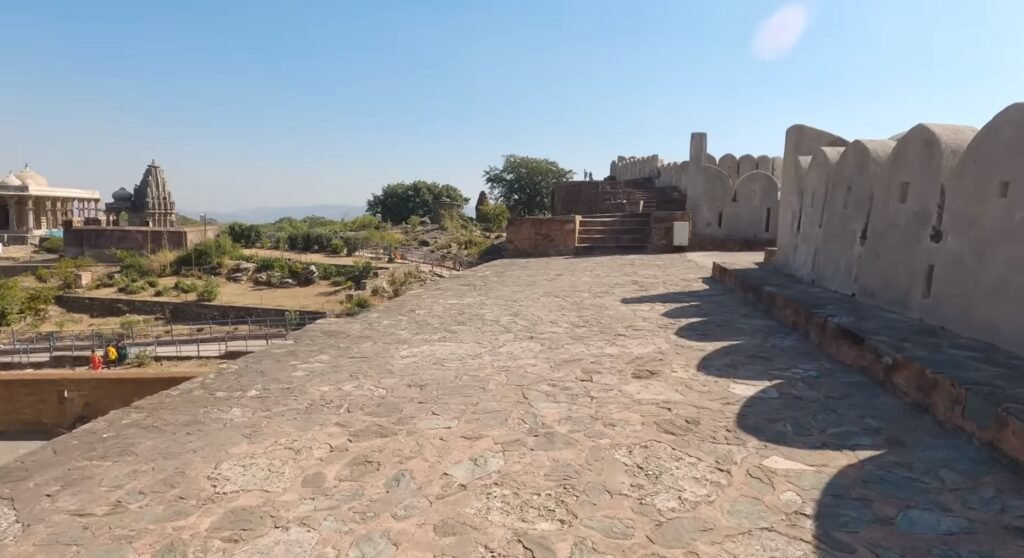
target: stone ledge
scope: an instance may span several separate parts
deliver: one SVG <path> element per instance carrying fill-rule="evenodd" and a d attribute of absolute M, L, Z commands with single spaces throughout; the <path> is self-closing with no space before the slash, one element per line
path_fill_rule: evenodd
<path fill-rule="evenodd" d="M 1013 353 L 883 309 L 799 280 L 770 266 L 715 262 L 711 276 L 736 290 L 742 297 L 763 307 L 776 319 L 806 335 L 824 352 L 839 361 L 854 367 L 911 403 L 926 409 L 943 423 L 967 432 L 977 440 L 994 446 L 1019 464 L 1024 463 L 1024 358 Z"/>

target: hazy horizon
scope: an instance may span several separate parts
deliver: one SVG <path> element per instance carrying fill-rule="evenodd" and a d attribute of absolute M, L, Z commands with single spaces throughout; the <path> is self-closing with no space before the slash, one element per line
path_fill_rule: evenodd
<path fill-rule="evenodd" d="M 137 183 L 151 158 L 163 166 L 180 208 L 193 212 L 237 212 L 261 208 L 330 205 L 360 206 L 386 183 L 422 179 L 454 184 L 473 200 L 483 187 L 482 171 L 510 153 L 551 158 L 581 174 L 584 168 L 603 178 L 614 156 L 659 154 L 664 160 L 686 160 L 690 131 L 708 132 L 710 153 L 781 154 L 785 129 L 798 121 L 851 138 L 887 138 L 923 121 L 980 126 L 1020 95 L 1023 78 L 1017 70 L 1024 45 L 1015 39 L 1024 4 L 1007 1 L 829 1 L 684 3 L 680 2 L 530 1 L 504 4 L 458 1 L 441 4 L 397 1 L 376 3 L 182 2 L 152 6 L 113 0 L 101 2 L 10 3 L 0 8 L 0 18 L 12 23 L 2 55 L 8 83 L 1 90 L 0 172 L 29 163 L 54 185 L 97 189 L 104 196 Z"/>

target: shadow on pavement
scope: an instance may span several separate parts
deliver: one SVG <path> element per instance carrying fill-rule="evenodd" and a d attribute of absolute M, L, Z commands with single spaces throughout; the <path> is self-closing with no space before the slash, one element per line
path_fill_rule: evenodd
<path fill-rule="evenodd" d="M 963 558 L 1024 557 L 1024 484 L 1017 469 L 989 448 L 977 447 L 965 436 L 949 430 L 852 369 L 829 359 L 798 335 L 734 294 L 729 288 L 707 278 L 707 289 L 624 299 L 622 303 L 674 305 L 661 316 L 682 322 L 675 334 L 691 342 L 732 343 L 706 354 L 697 365 L 700 373 L 741 382 L 759 382 L 760 389 L 744 402 L 735 420 L 738 428 L 764 442 L 800 451 L 814 471 L 794 462 L 795 469 L 769 471 L 776 493 L 788 486 L 817 499 L 811 511 L 819 556 Z M 854 456 L 859 460 L 833 474 L 821 474 L 832 452 L 845 452 L 845 464 Z M 820 463 L 809 463 L 820 454 Z"/>

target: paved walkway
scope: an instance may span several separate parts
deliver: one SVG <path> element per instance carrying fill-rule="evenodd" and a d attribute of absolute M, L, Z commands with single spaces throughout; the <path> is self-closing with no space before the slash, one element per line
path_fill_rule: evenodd
<path fill-rule="evenodd" d="M 1024 556 L 1024 483 L 990 451 L 976 448 L 845 367 L 830 362 L 802 340 L 719 286 L 706 284 L 707 267 L 679 255 L 500 261 L 480 267 L 402 297 L 359 318 L 319 322 L 296 335 L 291 346 L 275 346 L 235 362 L 236 369 L 208 375 L 97 420 L 0 468 L 0 542 L 0 556 L 41 556 L 524 557 L 679 556 L 713 558 L 795 558 L 821 556 L 971 558 Z"/>

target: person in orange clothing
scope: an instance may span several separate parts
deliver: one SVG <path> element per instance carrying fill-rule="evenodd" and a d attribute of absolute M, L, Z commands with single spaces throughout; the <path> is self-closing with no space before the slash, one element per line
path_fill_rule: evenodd
<path fill-rule="evenodd" d="M 102 359 L 98 354 L 95 349 L 92 349 L 90 357 L 90 363 L 89 368 L 94 371 L 99 371 L 102 367 Z"/>

